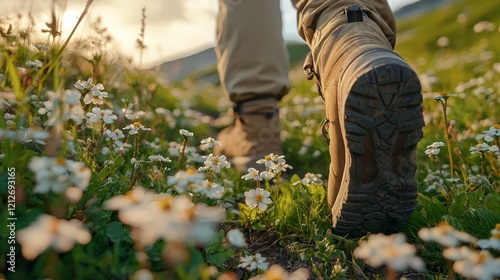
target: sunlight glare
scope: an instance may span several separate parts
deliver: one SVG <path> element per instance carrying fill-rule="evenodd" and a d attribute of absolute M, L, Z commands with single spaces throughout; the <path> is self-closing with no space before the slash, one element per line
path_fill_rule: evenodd
<path fill-rule="evenodd" d="M 62 28 L 61 26 L 63 36 L 69 34 L 76 24 L 80 15 L 78 11 L 72 10 L 68 10 L 64 12 L 62 20 Z"/>

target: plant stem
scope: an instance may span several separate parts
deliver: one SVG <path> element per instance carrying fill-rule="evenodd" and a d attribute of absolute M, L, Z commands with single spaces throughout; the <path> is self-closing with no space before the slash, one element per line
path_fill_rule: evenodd
<path fill-rule="evenodd" d="M 441 103 L 443 108 L 445 127 L 445 135 L 447 144 L 450 168 L 450 177 L 453 178 L 454 178 L 453 166 L 453 161 L 452 152 L 451 148 L 449 131 L 448 130 L 449 126 L 447 116 L 447 101 L 445 100 L 443 101 L 442 99 Z"/>
<path fill-rule="evenodd" d="M 187 138 L 184 138 L 182 146 L 179 157 L 178 162 L 176 169 L 176 172 L 180 170 L 180 166 L 184 156 L 185 151 L 187 144 Z"/>
<path fill-rule="evenodd" d="M 134 184 L 137 179 L 134 175 L 135 175 L 135 162 L 132 166 L 131 179 L 131 185 L 129 186 L 133 187 Z M 138 142 L 139 138 L 137 134 L 136 133 L 135 137 L 134 158 L 137 160 L 138 148 Z"/>

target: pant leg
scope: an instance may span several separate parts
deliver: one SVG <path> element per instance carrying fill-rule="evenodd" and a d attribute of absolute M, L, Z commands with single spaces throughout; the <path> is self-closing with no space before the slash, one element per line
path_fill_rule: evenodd
<path fill-rule="evenodd" d="M 288 57 L 282 35 L 282 22 L 279 0 L 219 0 L 219 11 L 217 25 L 217 41 L 216 52 L 218 59 L 217 66 L 222 85 L 232 102 L 239 102 L 262 95 L 277 96 L 280 100 L 290 89 L 288 74 L 289 70 Z"/>
<path fill-rule="evenodd" d="M 325 30 L 328 23 L 333 17 L 343 11 L 344 8 L 352 4 L 358 4 L 363 11 L 369 15 L 372 20 L 380 27 L 394 48 L 396 40 L 396 23 L 394 15 L 387 1 L 388 0 L 292 0 L 293 5 L 296 7 L 298 15 L 298 28 L 299 34 L 311 47 L 314 36 L 316 30 L 324 30 L 328 35 L 331 30 Z"/>

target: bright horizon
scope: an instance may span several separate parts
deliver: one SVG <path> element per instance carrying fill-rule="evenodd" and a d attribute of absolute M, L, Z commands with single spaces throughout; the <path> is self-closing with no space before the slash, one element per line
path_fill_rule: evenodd
<path fill-rule="evenodd" d="M 166 61 L 190 55 L 215 45 L 215 38 L 216 16 L 218 8 L 217 0 L 182 0 L 149 0 L 142 3 L 135 1 L 126 1 L 110 0 L 94 0 L 90 11 L 78 29 L 74 38 L 84 38 L 90 22 L 94 21 L 101 15 L 103 27 L 107 27 L 115 42 L 114 49 L 128 57 L 131 57 L 137 66 L 139 59 L 139 52 L 136 46 L 136 40 L 139 36 L 141 24 L 141 8 L 146 7 L 146 25 L 144 42 L 147 47 L 143 54 L 143 67 L 151 67 Z M 43 22 L 50 20 L 51 0 L 0 0 L 0 16 L 3 18 L 17 14 L 27 15 L 31 8 L 34 15 L 38 17 L 40 25 L 35 28 L 39 30 L 45 27 Z M 296 12 L 289 0 L 281 0 L 281 6 L 283 21 L 283 37 L 288 41 L 302 41 L 296 30 Z M 86 1 L 68 1 L 63 17 L 62 38 L 66 38 L 84 8 Z M 394 11 L 408 4 L 419 0 L 388 0 L 389 4 Z M 2 21 L 2 27 L 6 24 Z"/>

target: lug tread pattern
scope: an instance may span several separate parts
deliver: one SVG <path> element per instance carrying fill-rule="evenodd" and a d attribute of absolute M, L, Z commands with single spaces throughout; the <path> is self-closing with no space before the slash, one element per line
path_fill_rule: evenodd
<path fill-rule="evenodd" d="M 422 128 L 424 128 L 421 87 L 417 75 L 410 67 L 403 63 L 394 63 L 378 66 L 361 76 L 352 87 L 345 105 L 345 127 L 347 143 L 352 159 L 350 170 L 350 180 L 344 182 L 348 187 L 347 199 L 339 209 L 334 209 L 334 231 L 338 234 L 362 235 L 368 232 L 393 232 L 399 226 L 407 222 L 417 203 L 418 186 L 415 180 L 416 163 L 415 152 L 417 144 L 423 136 Z"/>

